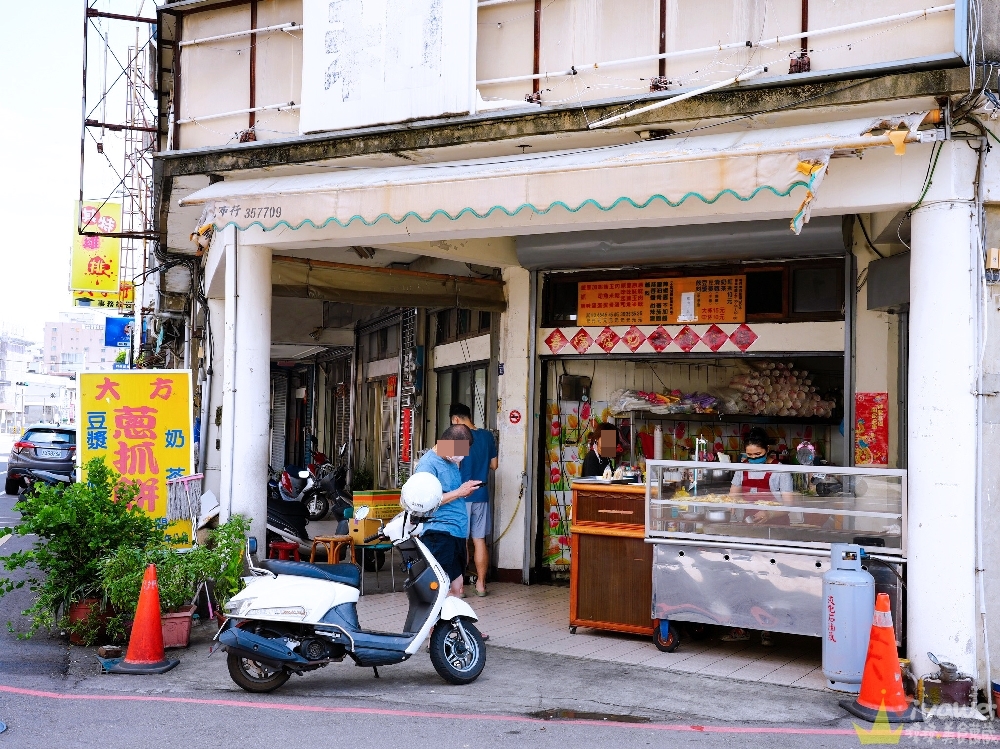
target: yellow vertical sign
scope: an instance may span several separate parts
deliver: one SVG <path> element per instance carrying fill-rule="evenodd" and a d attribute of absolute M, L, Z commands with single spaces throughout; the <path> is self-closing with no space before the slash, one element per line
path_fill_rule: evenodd
<path fill-rule="evenodd" d="M 82 465 L 94 457 L 104 457 L 106 464 L 128 481 L 135 481 L 139 492 L 134 503 L 154 518 L 176 546 L 190 546 L 192 539 L 191 519 L 169 519 L 167 481 L 191 475 L 194 465 L 191 372 L 186 370 L 135 370 L 100 373 L 79 373 L 78 448 Z"/>
<path fill-rule="evenodd" d="M 74 223 L 71 280 L 71 289 L 80 291 L 117 292 L 120 285 L 119 274 L 121 238 L 100 236 L 121 232 L 122 214 L 122 204 L 99 201 L 85 201 L 77 204 L 77 219 Z"/>

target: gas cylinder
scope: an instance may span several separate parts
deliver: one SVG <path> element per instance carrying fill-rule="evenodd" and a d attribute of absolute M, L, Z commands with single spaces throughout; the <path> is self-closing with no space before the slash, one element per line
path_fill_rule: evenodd
<path fill-rule="evenodd" d="M 831 544 L 831 569 L 823 575 L 822 588 L 824 626 L 823 631 L 822 662 L 828 688 L 839 691 L 857 694 L 860 690 L 874 613 L 875 597 L 875 585 L 873 577 L 862 568 L 862 547 L 851 544 Z"/>

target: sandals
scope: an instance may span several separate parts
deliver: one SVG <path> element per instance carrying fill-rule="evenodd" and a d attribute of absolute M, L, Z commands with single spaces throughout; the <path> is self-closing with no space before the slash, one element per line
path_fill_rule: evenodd
<path fill-rule="evenodd" d="M 485 597 L 489 594 L 487 590 L 480 591 L 476 588 L 473 588 L 474 592 L 477 597 Z"/>
<path fill-rule="evenodd" d="M 749 634 L 743 628 L 732 628 L 730 632 L 720 638 L 721 642 L 745 642 L 750 640 Z"/>

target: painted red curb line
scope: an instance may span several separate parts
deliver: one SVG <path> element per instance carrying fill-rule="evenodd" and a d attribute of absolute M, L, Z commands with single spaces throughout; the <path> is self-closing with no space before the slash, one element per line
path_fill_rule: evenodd
<path fill-rule="evenodd" d="M 690 724 L 632 723 L 575 719 L 561 719 L 553 721 L 523 716 L 510 716 L 491 714 L 448 713 L 374 708 L 334 707 L 277 703 L 252 702 L 236 700 L 136 695 L 68 694 L 0 685 L 0 692 L 40 698 L 62 700 L 151 702 L 185 704 L 335 714 L 349 714 L 434 719 L 526 723 L 550 725 L 563 724 L 640 729 L 661 731 L 731 734 L 768 734 L 803 735 L 856 736 L 854 729 L 780 727 L 776 726 L 717 726 Z M 1000 742 L 1000 735 L 947 731 L 908 731 L 904 729 L 903 736 L 942 739 L 976 739 L 981 741 Z"/>

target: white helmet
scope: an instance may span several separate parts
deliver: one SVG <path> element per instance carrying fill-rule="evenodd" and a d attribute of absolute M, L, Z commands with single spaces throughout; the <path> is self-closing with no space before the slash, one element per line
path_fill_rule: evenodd
<path fill-rule="evenodd" d="M 437 477 L 432 474 L 424 472 L 419 472 L 414 474 L 406 481 L 401 490 L 400 504 L 406 510 L 414 515 L 425 516 L 429 515 L 441 505 L 443 494 L 443 490 L 440 482 Z"/>

